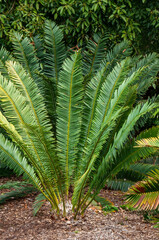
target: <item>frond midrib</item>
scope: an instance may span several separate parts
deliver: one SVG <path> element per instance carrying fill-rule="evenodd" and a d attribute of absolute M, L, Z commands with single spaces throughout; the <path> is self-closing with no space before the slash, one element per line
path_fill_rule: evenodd
<path fill-rule="evenodd" d="M 32 78 L 32 74 L 30 70 L 29 64 L 28 63 L 26 54 L 21 43 L 17 38 L 18 37 L 14 36 L 18 42 L 20 46 L 20 48 L 23 54 L 23 58 L 24 57 L 27 68 L 28 71 L 31 78 Z"/>
<path fill-rule="evenodd" d="M 76 62 L 77 61 L 74 61 L 72 70 L 71 75 L 70 91 L 69 94 L 69 106 L 68 110 L 69 108 L 68 115 L 68 122 L 67 133 L 67 137 L 66 152 L 66 177 L 67 181 L 66 179 L 67 188 L 68 188 L 69 174 L 69 168 L 68 164 L 69 158 L 68 160 L 69 155 L 68 157 L 69 151 L 69 140 L 70 126 L 71 112 L 72 96 L 72 85 L 73 79 L 74 69 Z M 66 189 L 67 193 L 68 195 L 68 189 Z"/>
<path fill-rule="evenodd" d="M 53 42 L 54 58 L 55 68 L 56 82 L 57 85 L 58 81 L 58 70 L 56 58 L 57 52 L 56 54 L 56 49 L 55 45 L 56 45 L 54 33 L 52 28 L 50 24 L 50 28 Z"/>
<path fill-rule="evenodd" d="M 110 94 L 106 107 L 102 122 L 103 122 L 106 116 L 109 105 L 112 98 L 113 93 L 117 83 L 121 75 L 121 74 L 123 71 L 124 66 L 126 65 L 126 61 L 125 61 L 123 66 L 120 70 L 118 77 L 117 77 L 115 82 L 114 83 L 113 88 L 111 90 Z M 112 111 L 113 113 L 113 110 Z"/>

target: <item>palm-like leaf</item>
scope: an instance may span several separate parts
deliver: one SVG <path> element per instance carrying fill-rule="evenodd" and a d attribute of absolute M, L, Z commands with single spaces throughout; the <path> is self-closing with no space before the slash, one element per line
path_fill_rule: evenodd
<path fill-rule="evenodd" d="M 87 51 L 84 52 L 84 65 L 83 70 L 84 68 L 84 74 L 90 76 L 93 74 L 91 73 L 97 72 L 100 66 L 101 60 L 105 57 L 106 51 L 106 41 L 107 36 L 101 37 L 98 36 L 100 35 L 95 34 L 93 40 L 89 40 L 87 47 Z"/>
<path fill-rule="evenodd" d="M 44 37 L 46 53 L 45 56 L 45 64 L 44 64 L 46 75 L 50 77 L 55 84 L 57 84 L 58 83 L 59 73 L 61 69 L 63 62 L 66 56 L 64 43 L 63 42 L 63 34 L 62 32 L 56 24 L 50 21 L 46 21 L 45 24 L 45 39 Z"/>
<path fill-rule="evenodd" d="M 138 181 L 140 181 L 145 178 L 148 173 L 152 170 L 153 170 L 159 167 L 156 165 L 148 164 L 136 163 L 138 164 L 134 164 L 130 165 L 130 167 L 126 166 L 126 168 L 124 168 L 117 174 L 115 178 L 109 179 L 107 183 L 110 188 L 114 189 L 118 189 L 122 190 L 127 191 L 129 187 L 136 183 Z M 125 146 L 118 155 L 117 160 L 118 158 L 118 162 L 121 162 L 122 167 L 124 162 L 128 164 L 129 162 L 133 163 L 138 161 L 142 158 L 147 158 L 152 155 L 156 153 L 156 149 L 143 147 L 141 148 L 136 148 L 136 140 L 151 136 L 155 137 L 158 135 L 159 129 L 158 127 L 154 127 L 142 132 L 135 138 L 128 141 L 125 145 Z"/>
<path fill-rule="evenodd" d="M 28 38 L 24 38 L 23 40 L 23 36 L 16 32 L 15 31 L 12 35 L 12 41 L 14 49 L 14 52 L 13 52 L 17 60 L 23 65 L 24 69 L 28 72 L 29 76 L 35 80 L 38 84 L 40 84 L 39 77 L 36 72 L 40 72 L 40 66 L 38 60 L 36 56 L 34 47 L 31 43 L 31 42 Z"/>
<path fill-rule="evenodd" d="M 138 146 L 136 147 L 151 147 L 159 149 L 159 137 L 153 137 L 149 138 L 143 139 L 137 141 Z"/>
<path fill-rule="evenodd" d="M 128 187 L 129 188 L 137 182 L 142 180 L 146 178 L 147 174 L 149 174 L 150 171 L 154 170 L 159 169 L 159 166 L 157 165 L 147 164 L 135 163 L 137 164 L 133 164 L 127 169 L 125 169 L 119 172 L 116 176 L 116 177 L 111 180 L 107 180 L 109 181 L 106 183 L 108 187 L 112 188 L 111 189 L 124 191 L 124 192 L 128 191 Z"/>
<path fill-rule="evenodd" d="M 41 60 L 43 57 L 43 70 L 45 77 L 45 97 L 47 104 L 47 108 L 54 127 L 54 132 L 56 132 L 56 106 L 57 88 L 57 84 L 59 80 L 59 74 L 62 67 L 62 65 L 66 57 L 66 53 L 65 46 L 63 40 L 63 34 L 59 27 L 54 23 L 50 21 L 47 20 L 45 23 L 44 40 L 44 55 L 43 53 Z"/>
<path fill-rule="evenodd" d="M 149 173 L 147 178 L 144 180 L 140 182 L 138 182 L 128 190 L 126 198 L 126 202 L 131 205 L 137 208 L 146 210 L 148 209 L 152 210 L 153 209 L 157 209 L 159 205 L 159 171 L 157 168 Z M 139 140 L 136 141 L 138 145 L 137 147 L 140 149 L 145 148 L 157 150 L 159 149 L 159 138 L 157 137 L 153 137 L 149 138 L 146 138 Z"/>
<path fill-rule="evenodd" d="M 64 62 L 63 69 L 60 76 L 58 88 L 58 93 L 59 91 L 57 102 L 57 144 L 59 155 L 60 160 L 63 172 L 66 178 L 66 191 L 68 195 L 68 191 L 70 183 L 70 176 L 72 176 L 73 169 L 75 164 L 75 160 L 77 151 L 77 145 L 78 143 L 81 123 L 81 115 L 80 117 L 82 102 L 82 84 L 83 78 L 80 66 L 81 64 L 81 57 L 80 53 L 77 53 L 70 58 L 72 59 L 68 59 Z M 67 84 L 64 82 L 67 78 Z"/>
<path fill-rule="evenodd" d="M 126 197 L 126 202 L 136 208 L 147 210 L 157 209 L 159 205 L 159 170 L 157 169 L 148 174 L 148 175 L 147 179 L 137 183 L 129 189 L 129 190 Z"/>
<path fill-rule="evenodd" d="M 8 77 L 8 73 L 7 68 L 5 64 L 5 62 L 12 59 L 12 58 L 8 51 L 6 50 L 2 47 L 0 50 L 0 71 L 2 75 Z"/>

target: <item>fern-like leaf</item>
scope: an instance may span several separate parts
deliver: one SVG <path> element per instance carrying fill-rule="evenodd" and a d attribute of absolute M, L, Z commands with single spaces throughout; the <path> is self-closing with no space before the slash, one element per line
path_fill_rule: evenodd
<path fill-rule="evenodd" d="M 80 67 L 81 63 L 81 53 L 77 52 L 64 62 L 63 69 L 61 72 L 59 82 L 58 88 L 59 96 L 58 94 L 57 109 L 57 143 L 59 156 L 63 171 L 65 175 L 66 179 L 66 190 L 67 194 L 70 182 L 70 176 L 72 175 L 75 162 L 75 159 L 77 151 L 77 146 L 79 138 L 80 131 L 81 119 L 80 112 L 81 114 L 82 92 L 82 83 L 83 79 L 81 69 Z M 67 78 L 67 83 L 66 81 Z"/>
<path fill-rule="evenodd" d="M 137 183 L 135 185 L 131 187 L 127 193 L 126 200 L 127 203 L 134 207 L 139 209 L 148 210 L 157 209 L 159 205 L 159 169 L 157 169 L 148 174 L 148 175 L 147 179 Z"/>

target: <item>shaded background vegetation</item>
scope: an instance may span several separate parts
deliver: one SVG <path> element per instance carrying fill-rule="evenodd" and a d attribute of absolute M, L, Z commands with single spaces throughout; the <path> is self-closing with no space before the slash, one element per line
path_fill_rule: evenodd
<path fill-rule="evenodd" d="M 123 39 L 127 39 L 130 40 L 136 53 L 142 53 L 155 51 L 159 52 L 159 36 L 158 32 L 159 28 L 159 2 L 155 0 L 147 1 L 149 0 L 71 0 L 0 0 L 0 44 L 6 45 L 10 45 L 9 36 L 13 30 L 19 31 L 28 36 L 39 33 L 43 35 L 43 23 L 46 18 L 54 21 L 64 29 L 65 39 L 67 44 L 73 46 L 77 44 L 84 45 L 93 34 L 94 33 L 98 32 L 103 33 L 108 33 L 108 40 L 115 44 Z"/>

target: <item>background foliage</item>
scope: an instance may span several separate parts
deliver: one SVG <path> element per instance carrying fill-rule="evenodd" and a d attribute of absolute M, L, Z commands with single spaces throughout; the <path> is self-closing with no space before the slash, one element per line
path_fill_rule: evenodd
<path fill-rule="evenodd" d="M 9 35 L 13 30 L 19 31 L 28 36 L 38 33 L 43 34 L 43 23 L 46 18 L 53 20 L 64 29 L 65 41 L 72 46 L 78 43 L 82 44 L 87 41 L 95 32 L 108 33 L 109 38 L 114 44 L 118 42 L 122 39 L 126 39 L 130 40 L 136 52 L 158 51 L 159 48 L 158 43 L 159 37 L 158 33 L 159 25 L 159 2 L 155 0 L 147 1 L 149 0 L 79 0 L 17 0 L 0 0 L 0 43 L 5 44 L 10 44 Z"/>

